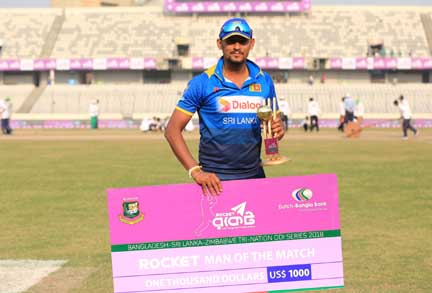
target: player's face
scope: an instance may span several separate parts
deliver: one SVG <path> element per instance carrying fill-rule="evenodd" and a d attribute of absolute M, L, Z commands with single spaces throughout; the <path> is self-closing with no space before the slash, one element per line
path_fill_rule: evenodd
<path fill-rule="evenodd" d="M 224 57 L 224 60 L 232 63 L 239 64 L 246 62 L 249 52 L 254 46 L 255 40 L 253 39 L 249 39 L 239 36 L 233 36 L 223 40 L 218 39 L 218 48 L 221 49 Z"/>

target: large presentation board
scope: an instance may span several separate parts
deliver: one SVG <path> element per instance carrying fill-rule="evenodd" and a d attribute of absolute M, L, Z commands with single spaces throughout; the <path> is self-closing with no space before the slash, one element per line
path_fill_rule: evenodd
<path fill-rule="evenodd" d="M 338 198 L 337 177 L 333 174 L 232 181 L 223 182 L 223 193 L 219 196 L 203 196 L 200 187 L 195 184 L 182 184 L 114 189 L 108 189 L 108 201 L 114 292 L 181 292 L 212 293 L 267 292 L 284 290 L 340 288 L 344 285 Z"/>

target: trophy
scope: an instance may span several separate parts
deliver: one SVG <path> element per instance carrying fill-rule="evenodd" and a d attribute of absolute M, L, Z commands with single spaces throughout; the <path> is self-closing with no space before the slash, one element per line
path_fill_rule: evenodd
<path fill-rule="evenodd" d="M 265 148 L 265 153 L 266 157 L 262 164 L 264 166 L 278 165 L 289 161 L 288 157 L 281 156 L 279 155 L 278 146 L 278 139 L 272 134 L 271 125 L 271 120 L 276 118 L 276 99 L 274 96 L 272 103 L 270 103 L 270 99 L 266 99 L 264 104 L 258 108 L 257 113 L 258 118 L 262 121 L 263 127 L 264 142 Z"/>

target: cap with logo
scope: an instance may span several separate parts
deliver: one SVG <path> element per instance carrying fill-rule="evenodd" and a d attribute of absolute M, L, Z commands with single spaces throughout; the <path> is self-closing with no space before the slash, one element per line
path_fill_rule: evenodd
<path fill-rule="evenodd" d="M 251 28 L 244 18 L 234 18 L 227 20 L 222 26 L 219 35 L 219 39 L 224 40 L 232 36 L 236 35 L 241 36 L 245 38 L 250 39 L 252 38 L 253 32 Z"/>

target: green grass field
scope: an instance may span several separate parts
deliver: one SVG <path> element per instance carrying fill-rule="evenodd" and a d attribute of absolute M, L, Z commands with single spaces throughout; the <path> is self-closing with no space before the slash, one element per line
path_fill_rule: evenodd
<path fill-rule="evenodd" d="M 161 134 L 143 134 L 133 130 L 17 130 L 14 137 L 0 137 L 0 228 L 0 259 L 58 259 L 69 260 L 65 266 L 31 288 L 29 292 L 112 292 L 111 263 L 106 197 L 106 189 L 110 187 L 125 187 L 190 182 L 186 173 L 174 157 Z M 323 130 L 319 133 L 305 134 L 297 129 L 289 131 L 281 146 L 281 153 L 293 159 L 291 163 L 266 169 L 267 177 L 328 173 L 336 173 L 339 180 L 345 283 L 345 292 L 432 292 L 432 129 L 423 129 L 420 136 L 402 142 L 400 129 L 386 130 L 366 129 L 360 139 L 346 139 L 334 130 Z M 187 135 L 193 154 L 197 153 L 197 134 Z"/>

